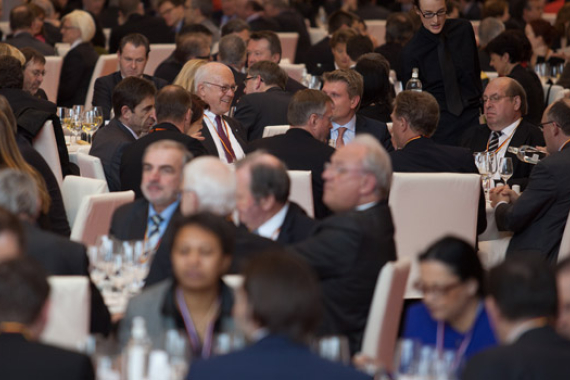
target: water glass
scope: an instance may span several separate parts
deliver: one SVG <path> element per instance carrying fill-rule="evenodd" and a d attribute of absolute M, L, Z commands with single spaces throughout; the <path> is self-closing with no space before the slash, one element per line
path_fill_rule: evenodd
<path fill-rule="evenodd" d="M 499 173 L 505 185 L 506 185 L 508 180 L 512 177 L 513 173 L 513 163 L 511 158 L 509 157 L 502 157 L 501 160 L 499 167 Z"/>
<path fill-rule="evenodd" d="M 350 354 L 349 349 L 348 340 L 345 336 L 335 335 L 322 337 L 316 341 L 316 351 L 321 357 L 334 362 L 338 362 L 346 365 L 350 365 Z"/>

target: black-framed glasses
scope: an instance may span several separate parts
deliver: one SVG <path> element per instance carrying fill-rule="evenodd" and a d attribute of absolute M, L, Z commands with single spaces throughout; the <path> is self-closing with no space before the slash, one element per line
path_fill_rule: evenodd
<path fill-rule="evenodd" d="M 425 19 L 430 19 L 436 17 L 443 17 L 447 15 L 447 11 L 446 9 L 442 9 L 438 11 L 434 13 L 435 12 L 424 12 L 420 10 L 420 12 Z"/>
<path fill-rule="evenodd" d="M 549 124 L 556 124 L 556 122 L 554 121 L 549 121 L 542 123 L 538 125 L 538 128 L 542 131 L 544 131 L 544 126 L 548 125 Z"/>
<path fill-rule="evenodd" d="M 259 77 L 262 82 L 263 82 L 263 78 L 261 78 L 258 74 L 257 76 L 253 76 L 247 77 L 244 79 L 244 83 L 247 83 L 249 80 L 254 79 Z"/>
<path fill-rule="evenodd" d="M 226 85 L 219 85 L 214 83 L 208 82 L 204 82 L 205 84 L 214 86 L 220 88 L 220 89 L 224 94 L 226 93 L 230 90 L 232 90 L 232 92 L 235 92 L 237 88 L 237 87 L 235 84 L 230 86 Z"/>

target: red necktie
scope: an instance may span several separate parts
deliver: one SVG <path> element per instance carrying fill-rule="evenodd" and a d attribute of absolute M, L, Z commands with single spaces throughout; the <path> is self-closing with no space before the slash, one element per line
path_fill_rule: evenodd
<path fill-rule="evenodd" d="M 233 163 L 236 157 L 236 156 L 230 142 L 229 138 L 226 134 L 224 129 L 222 125 L 222 121 L 220 115 L 216 115 L 215 120 L 217 125 L 217 129 L 218 135 L 222 143 L 226 157 L 228 163 Z"/>

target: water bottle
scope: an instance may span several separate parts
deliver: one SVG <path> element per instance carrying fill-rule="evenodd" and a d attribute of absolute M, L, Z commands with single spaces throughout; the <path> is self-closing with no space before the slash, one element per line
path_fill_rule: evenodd
<path fill-rule="evenodd" d="M 508 152 L 515 154 L 520 161 L 531 164 L 537 164 L 542 158 L 546 157 L 546 153 L 537 149 L 538 148 L 527 145 L 524 145 L 519 147 L 508 147 Z"/>
<path fill-rule="evenodd" d="M 151 348 L 151 344 L 148 337 L 144 319 L 141 317 L 134 317 L 131 332 L 131 338 L 124 352 L 123 359 L 124 380 L 138 380 L 145 379 L 147 376 L 149 355 Z"/>
<path fill-rule="evenodd" d="M 412 77 L 406 84 L 406 90 L 409 90 L 418 92 L 422 92 L 422 83 L 420 79 L 419 78 L 419 69 L 417 68 L 413 68 Z"/>

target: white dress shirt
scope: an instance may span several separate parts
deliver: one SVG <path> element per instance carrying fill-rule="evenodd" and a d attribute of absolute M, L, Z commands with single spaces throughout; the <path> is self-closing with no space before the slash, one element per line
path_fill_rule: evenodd
<path fill-rule="evenodd" d="M 501 130 L 502 134 L 499 138 L 499 149 L 496 153 L 497 166 L 499 165 L 502 158 L 504 158 L 508 148 L 510 145 L 510 141 L 516 130 L 516 129 L 522 120 L 520 117 L 518 120 Z M 493 178 L 495 180 L 500 180 L 501 178 L 498 169 Z"/>
<path fill-rule="evenodd" d="M 281 229 L 283 223 L 289 208 L 288 202 L 285 206 L 272 217 L 260 226 L 256 231 L 258 235 L 275 241 L 278 239 Z"/>
<path fill-rule="evenodd" d="M 215 119 L 217 115 L 213 113 L 209 110 L 204 110 L 204 121 L 206 124 L 212 137 L 218 151 L 218 155 L 222 162 L 228 163 L 223 145 L 218 135 L 217 127 Z M 233 132 L 229 124 L 222 118 L 222 122 L 224 129 L 228 134 L 228 138 L 231 144 L 233 150 L 236 156 L 236 160 L 244 158 L 245 154 L 241 146 L 235 137 Z"/>

